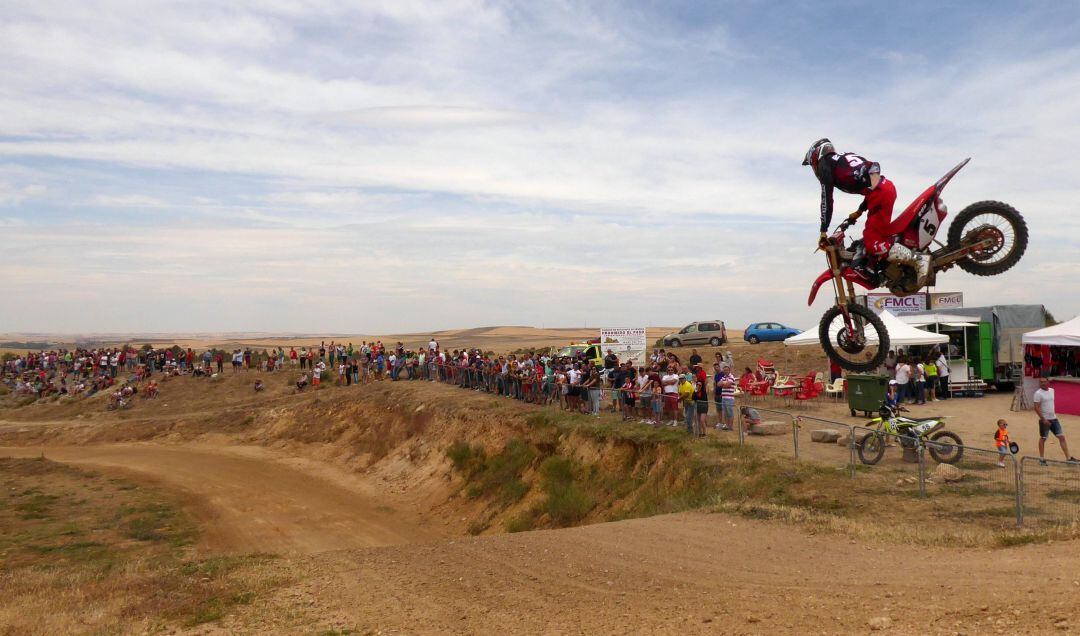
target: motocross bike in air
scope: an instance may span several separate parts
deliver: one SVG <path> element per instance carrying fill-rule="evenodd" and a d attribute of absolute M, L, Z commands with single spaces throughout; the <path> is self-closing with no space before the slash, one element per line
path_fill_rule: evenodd
<path fill-rule="evenodd" d="M 955 217 L 949 229 L 947 241 L 944 245 L 935 238 L 948 214 L 940 193 L 958 171 L 969 162 L 969 157 L 927 189 L 890 223 L 889 233 L 895 240 L 917 253 L 928 254 L 931 258 L 928 278 L 922 285 L 933 285 L 937 274 L 956 266 L 979 277 L 999 274 L 1013 267 L 1020 259 L 1027 247 L 1028 233 L 1025 221 L 1015 208 L 997 201 L 983 201 L 969 205 Z M 854 221 L 844 220 L 829 238 L 825 252 L 829 267 L 812 285 L 808 303 L 812 305 L 822 284 L 832 280 L 836 302 L 823 316 L 819 325 L 819 337 L 826 354 L 840 366 L 850 371 L 865 372 L 882 366 L 891 343 L 886 328 L 875 312 L 855 301 L 855 284 L 869 290 L 885 286 L 893 295 L 906 296 L 919 292 L 921 286 L 914 266 L 899 264 L 869 256 L 861 239 L 846 245 L 844 233 Z"/>
<path fill-rule="evenodd" d="M 858 452 L 860 459 L 864 464 L 873 465 L 879 462 L 884 455 L 888 439 L 897 440 L 902 448 L 916 448 L 920 445 L 925 446 L 934 460 L 940 463 L 956 464 L 962 458 L 964 449 L 962 440 L 955 432 L 943 430 L 945 417 L 913 419 L 898 416 L 895 410 L 886 405 L 881 408 L 879 416 L 867 425 L 878 430 L 867 433 L 858 442 Z"/>

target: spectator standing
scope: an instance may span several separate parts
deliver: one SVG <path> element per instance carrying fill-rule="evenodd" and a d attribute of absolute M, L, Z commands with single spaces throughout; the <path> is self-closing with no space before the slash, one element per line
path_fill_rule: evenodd
<path fill-rule="evenodd" d="M 921 405 L 926 404 L 925 385 L 925 365 L 914 358 L 912 367 L 913 371 L 913 377 L 915 385 L 915 403 Z"/>
<path fill-rule="evenodd" d="M 703 361 L 701 357 L 696 349 L 692 349 L 691 355 L 688 360 L 691 368 L 693 368 L 698 365 Z"/>
<path fill-rule="evenodd" d="M 734 417 L 735 413 L 735 393 L 737 382 L 729 367 L 723 367 L 715 390 L 720 394 L 721 421 L 720 430 L 733 430 Z"/>
<path fill-rule="evenodd" d="M 1039 449 L 1040 462 L 1044 463 L 1044 452 L 1046 439 L 1051 432 L 1056 436 L 1067 461 L 1077 463 L 1077 459 L 1069 454 L 1067 442 L 1055 410 L 1055 390 L 1049 387 L 1049 378 L 1040 378 L 1039 389 L 1035 392 L 1033 400 L 1035 410 L 1039 418 L 1039 433 L 1040 437 L 1038 445 Z"/>
<path fill-rule="evenodd" d="M 694 369 L 693 382 L 695 390 L 693 396 L 694 399 L 697 423 L 696 431 L 699 437 L 704 437 L 706 434 L 709 405 L 708 392 L 708 382 L 707 375 L 699 363 Z"/>
<path fill-rule="evenodd" d="M 899 360 L 894 370 L 894 378 L 896 383 L 897 391 L 896 403 L 900 406 L 908 395 L 908 384 L 911 378 L 911 369 L 906 356 Z"/>
<path fill-rule="evenodd" d="M 939 380 L 939 387 L 937 393 L 938 400 L 944 400 L 949 398 L 949 383 L 950 369 L 948 361 L 944 353 L 939 352 L 936 362 L 936 367 Z"/>
<path fill-rule="evenodd" d="M 898 359 L 894 350 L 890 350 L 884 362 L 885 369 L 890 378 L 891 379 L 895 379 L 896 374 L 896 370 L 898 363 Z"/>
<path fill-rule="evenodd" d="M 694 394 L 695 390 L 693 382 L 693 375 L 687 372 L 678 379 L 677 393 L 679 401 L 683 407 L 684 421 L 688 434 L 692 436 L 696 436 L 695 425 L 695 413 Z"/>
<path fill-rule="evenodd" d="M 674 368 L 670 367 L 661 376 L 661 385 L 663 404 L 663 409 L 671 418 L 671 425 L 674 426 L 677 420 L 678 397 L 679 385 L 679 377 Z"/>
<path fill-rule="evenodd" d="M 938 384 L 938 369 L 936 359 L 931 355 L 926 357 L 923 366 L 925 374 L 926 397 L 927 401 L 934 402 L 938 401 L 936 397 L 936 393 Z"/>
<path fill-rule="evenodd" d="M 838 363 L 830 357 L 830 383 L 834 383 L 842 377 L 842 370 Z"/>

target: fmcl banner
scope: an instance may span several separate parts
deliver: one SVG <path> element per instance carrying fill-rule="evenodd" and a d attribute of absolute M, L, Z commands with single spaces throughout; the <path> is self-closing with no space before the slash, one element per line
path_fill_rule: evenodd
<path fill-rule="evenodd" d="M 867 306 L 878 314 L 886 310 L 895 315 L 923 312 L 927 310 L 927 294 L 919 293 L 904 297 L 883 293 L 867 293 Z"/>
<path fill-rule="evenodd" d="M 963 292 L 952 292 L 948 293 L 930 293 L 930 309 L 934 310 L 941 309 L 958 309 L 964 307 L 963 296 Z"/>

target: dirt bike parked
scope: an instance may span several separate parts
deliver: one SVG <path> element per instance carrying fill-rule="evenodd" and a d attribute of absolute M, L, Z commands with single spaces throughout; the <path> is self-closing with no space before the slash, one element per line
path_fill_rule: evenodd
<path fill-rule="evenodd" d="M 878 463 L 883 458 L 889 437 L 899 440 L 901 448 L 915 448 L 924 441 L 932 442 L 925 445 L 935 461 L 942 463 L 954 464 L 960 461 L 964 451 L 962 439 L 954 432 L 943 430 L 945 417 L 940 417 L 913 419 L 899 416 L 894 409 L 888 406 L 883 406 L 878 417 L 870 422 L 868 426 L 879 429 L 866 434 L 859 440 L 857 448 L 860 459 L 864 464 L 871 465 Z"/>
<path fill-rule="evenodd" d="M 846 246 L 844 233 L 853 221 L 845 220 L 829 238 L 829 245 L 825 250 L 829 268 L 816 279 L 811 289 L 808 305 L 812 305 L 821 286 L 830 279 L 834 283 L 836 302 L 823 316 L 819 325 L 819 337 L 826 354 L 842 367 L 850 371 L 863 372 L 880 367 L 888 353 L 890 342 L 886 327 L 873 311 L 855 301 L 855 283 L 869 290 L 886 286 L 893 295 L 906 296 L 935 283 L 936 274 L 955 266 L 980 277 L 1000 274 L 1015 265 L 1026 250 L 1028 239 L 1027 225 L 1019 212 L 1007 204 L 995 201 L 984 201 L 972 204 L 957 214 L 949 229 L 947 243 L 943 245 L 935 239 L 947 215 L 947 209 L 940 197 L 942 189 L 971 159 L 966 159 L 925 191 L 891 222 L 890 232 L 898 242 L 920 254 L 929 254 L 931 260 L 928 280 L 920 282 L 914 267 L 868 257 L 861 238 Z"/>

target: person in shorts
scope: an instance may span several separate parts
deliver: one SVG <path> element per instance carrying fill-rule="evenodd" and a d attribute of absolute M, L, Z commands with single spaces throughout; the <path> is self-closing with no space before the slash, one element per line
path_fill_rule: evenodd
<path fill-rule="evenodd" d="M 1055 391 L 1050 387 L 1048 378 L 1040 378 L 1040 387 L 1034 394 L 1034 408 L 1039 418 L 1039 454 L 1041 463 L 1045 463 L 1044 456 L 1045 441 L 1051 432 L 1056 436 L 1067 461 L 1072 462 L 1079 461 L 1069 454 L 1067 442 L 1055 410 Z"/>
<path fill-rule="evenodd" d="M 720 414 L 721 420 L 719 425 L 719 430 L 724 430 L 728 431 L 733 430 L 734 419 L 735 415 L 735 391 L 737 382 L 729 367 L 724 365 L 717 377 L 715 389 L 716 393 L 719 397 Z"/>
<path fill-rule="evenodd" d="M 1005 460 L 1010 451 L 1010 442 L 1007 429 L 1008 423 L 1004 418 L 997 421 L 997 429 L 994 437 L 996 446 L 999 456 L 998 467 L 1006 467 Z"/>
<path fill-rule="evenodd" d="M 636 379 L 634 369 L 630 368 L 624 375 L 624 380 L 619 393 L 623 402 L 623 421 L 632 419 L 635 409 L 635 403 L 636 399 L 635 390 L 635 381 Z"/>

